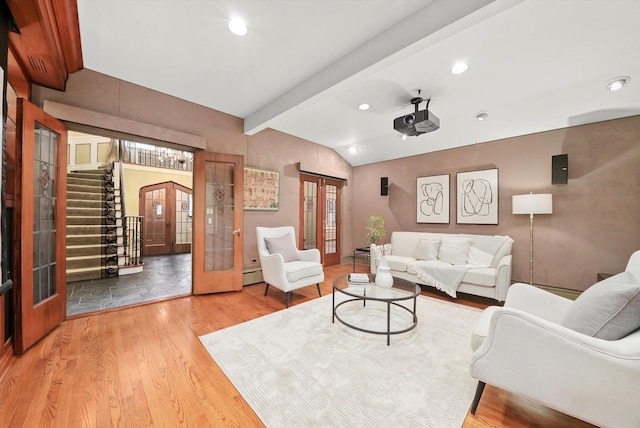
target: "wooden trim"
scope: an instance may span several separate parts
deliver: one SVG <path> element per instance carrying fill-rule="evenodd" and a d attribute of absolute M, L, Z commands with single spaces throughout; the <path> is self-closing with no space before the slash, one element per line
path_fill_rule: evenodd
<path fill-rule="evenodd" d="M 9 42 L 17 60 L 30 82 L 58 90 L 64 91 L 69 73 L 77 71 L 83 67 L 80 39 L 79 23 L 77 11 L 77 4 L 75 0 L 6 0 L 20 33 L 9 32 Z"/>

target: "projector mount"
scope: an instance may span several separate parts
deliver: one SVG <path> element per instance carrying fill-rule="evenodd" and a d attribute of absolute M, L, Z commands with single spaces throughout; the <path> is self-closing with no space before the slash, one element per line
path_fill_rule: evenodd
<path fill-rule="evenodd" d="M 421 97 L 419 96 L 411 99 L 410 102 L 415 106 L 415 110 L 414 113 L 416 114 L 409 114 L 405 116 L 403 121 L 407 125 L 411 125 L 414 123 L 416 116 L 415 116 L 419 111 L 419 104 L 423 102 L 425 100 Z M 428 111 L 429 103 L 430 103 L 430 99 L 427 100 L 426 110 Z M 418 95 L 420 95 L 421 90 L 418 90 Z"/>

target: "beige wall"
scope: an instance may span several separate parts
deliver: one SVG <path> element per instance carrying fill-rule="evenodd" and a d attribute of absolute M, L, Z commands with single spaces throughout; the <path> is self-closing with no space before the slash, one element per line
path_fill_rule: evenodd
<path fill-rule="evenodd" d="M 553 193 L 553 214 L 534 216 L 534 283 L 578 290 L 583 290 L 595 282 L 598 272 L 616 273 L 623 270 L 631 253 L 640 248 L 640 116 L 534 134 L 354 168 L 353 177 L 353 237 L 356 244 L 365 244 L 365 223 L 368 216 L 374 214 L 383 215 L 386 221 L 388 237 L 393 230 L 432 231 L 454 233 L 506 234 L 515 239 L 512 280 L 529 282 L 529 218 L 525 215 L 512 215 L 511 210 L 511 195 L 530 193 Z M 456 172 L 499 168 L 499 225 L 456 225 Z M 451 195 L 450 224 L 416 224 L 416 177 L 450 173 Z M 567 152 L 569 161 L 569 180 L 567 185 L 551 185 L 551 156 Z M 389 196 L 379 196 L 380 177 L 389 176 Z"/>
<path fill-rule="evenodd" d="M 145 124 L 194 135 L 206 138 L 208 151 L 213 152 L 243 155 L 246 165 L 280 172 L 280 209 L 276 211 L 244 211 L 244 241 L 243 266 L 258 265 L 250 260 L 258 258 L 255 231 L 256 226 L 292 225 L 298 230 L 299 179 L 298 164 L 303 161 L 316 171 L 328 175 L 346 178 L 349 184 L 351 176 L 351 166 L 331 149 L 276 131 L 268 129 L 253 136 L 243 134 L 243 120 L 239 118 L 88 70 L 82 70 L 69 76 L 65 93 L 33 85 L 32 102 L 40 106 L 47 100 Z M 346 185 L 343 192 L 344 207 L 342 220 L 345 225 L 342 247 L 346 255 L 351 254 L 352 244 L 349 225 L 351 225 L 350 186 Z"/>
<path fill-rule="evenodd" d="M 139 200 L 140 189 L 145 186 L 172 181 L 190 189 L 193 189 L 192 173 L 181 171 L 166 172 L 166 170 L 135 165 L 125 164 L 123 169 L 124 181 L 126 187 L 124 191 L 126 215 L 131 216 L 136 216 L 140 215 Z"/>

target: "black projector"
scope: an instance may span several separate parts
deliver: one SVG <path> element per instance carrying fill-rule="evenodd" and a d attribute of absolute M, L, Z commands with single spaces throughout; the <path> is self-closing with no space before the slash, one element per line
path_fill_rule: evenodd
<path fill-rule="evenodd" d="M 416 112 L 402 116 L 394 119 L 394 129 L 403 134 L 409 136 L 415 136 L 437 130 L 440 124 L 439 119 L 432 113 L 427 110 L 427 109 L 419 111 L 417 109 L 417 102 L 416 105 Z"/>

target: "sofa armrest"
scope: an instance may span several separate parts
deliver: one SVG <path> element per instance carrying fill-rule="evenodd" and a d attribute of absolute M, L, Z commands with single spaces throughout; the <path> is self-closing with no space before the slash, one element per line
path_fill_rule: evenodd
<path fill-rule="evenodd" d="M 587 336 L 517 309 L 505 307 L 495 309 L 486 338 L 472 356 L 470 362 L 471 376 L 484 382 L 536 401 L 560 411 L 602 426 L 634 426 L 640 418 L 640 408 L 636 405 L 640 400 L 640 390 L 637 386 L 640 379 L 640 331 L 616 341 L 608 341 Z"/>
<path fill-rule="evenodd" d="M 511 282 L 512 260 L 512 255 L 510 254 L 502 257 L 496 269 L 496 299 L 500 302 L 505 301 Z"/>
<path fill-rule="evenodd" d="M 392 251 L 392 247 L 391 243 L 381 245 L 371 244 L 370 247 L 370 272 L 374 275 L 377 271 L 378 261 L 383 254 L 387 255 L 391 255 Z"/>

